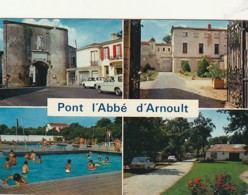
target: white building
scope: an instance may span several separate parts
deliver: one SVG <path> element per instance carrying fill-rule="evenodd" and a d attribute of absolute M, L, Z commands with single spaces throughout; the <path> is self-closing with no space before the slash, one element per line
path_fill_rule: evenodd
<path fill-rule="evenodd" d="M 171 72 L 172 70 L 172 48 L 171 44 L 161 43 L 156 43 L 156 42 L 154 38 L 152 38 L 147 42 L 142 41 L 141 44 L 141 67 L 143 67 L 147 64 L 148 64 L 153 67 L 158 71 L 162 71 Z"/>
<path fill-rule="evenodd" d="M 209 24 L 207 28 L 178 27 L 172 26 L 171 30 L 172 38 L 172 52 L 173 68 L 173 72 L 178 72 L 181 70 L 181 66 L 186 60 L 190 63 L 191 71 L 195 71 L 200 60 L 205 56 L 210 57 L 213 61 L 220 62 L 221 56 L 227 53 L 227 29 L 212 28 L 210 24 Z"/>
<path fill-rule="evenodd" d="M 94 43 L 81 48 L 77 49 L 77 58 L 76 79 L 76 84 L 81 84 L 83 80 L 84 82 L 88 77 L 95 76 L 102 76 L 104 77 L 122 74 L 122 39 L 117 38 L 117 34 L 113 33 L 112 36 L 112 40 L 100 43 Z"/>

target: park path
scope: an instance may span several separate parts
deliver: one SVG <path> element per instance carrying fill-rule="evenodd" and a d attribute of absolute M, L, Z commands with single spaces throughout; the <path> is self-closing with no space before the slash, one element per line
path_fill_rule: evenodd
<path fill-rule="evenodd" d="M 124 179 L 123 182 L 123 194 L 126 195 L 157 195 L 165 191 L 171 187 L 180 179 L 186 174 L 190 171 L 193 166 L 194 160 L 187 160 L 189 161 L 177 162 L 172 164 L 155 171 L 145 174 L 133 176 L 129 178 Z"/>
<path fill-rule="evenodd" d="M 244 181 L 244 182 L 248 184 L 248 171 L 243 172 L 239 177 Z"/>

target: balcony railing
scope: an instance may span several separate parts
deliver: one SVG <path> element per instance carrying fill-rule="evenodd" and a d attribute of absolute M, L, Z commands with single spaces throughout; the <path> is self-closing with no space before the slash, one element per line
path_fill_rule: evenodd
<path fill-rule="evenodd" d="M 112 56 L 110 56 L 110 60 L 117 60 L 122 59 L 122 56 L 118 55 L 116 57 Z"/>

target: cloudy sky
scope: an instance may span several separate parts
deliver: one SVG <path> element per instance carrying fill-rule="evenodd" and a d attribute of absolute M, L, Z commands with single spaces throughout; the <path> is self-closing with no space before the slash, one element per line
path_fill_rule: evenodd
<path fill-rule="evenodd" d="M 111 40 L 111 34 L 114 33 L 121 31 L 122 27 L 122 21 L 120 20 L 116 20 L 84 19 L 26 19 L 9 18 L 5 19 L 0 19 L 0 50 L 3 50 L 3 22 L 4 20 L 8 20 L 26 23 L 36 24 L 40 25 L 44 25 L 60 27 L 68 29 L 69 43 L 70 45 L 75 47 L 75 43 L 77 43 L 77 47 L 79 48 L 92 43 L 95 42 L 102 42 L 106 41 Z"/>

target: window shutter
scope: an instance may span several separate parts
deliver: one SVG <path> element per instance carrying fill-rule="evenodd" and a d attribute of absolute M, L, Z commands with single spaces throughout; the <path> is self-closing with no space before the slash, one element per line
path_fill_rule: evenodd
<path fill-rule="evenodd" d="M 120 49 L 120 57 L 122 57 L 122 44 L 119 45 Z"/>
<path fill-rule="evenodd" d="M 108 55 L 108 59 L 110 59 L 110 52 L 109 47 L 107 47 Z"/>
<path fill-rule="evenodd" d="M 102 47 L 100 50 L 100 59 L 103 60 L 104 58 L 104 49 Z"/>
<path fill-rule="evenodd" d="M 116 45 L 113 45 L 113 57 L 115 60 L 116 56 Z"/>

